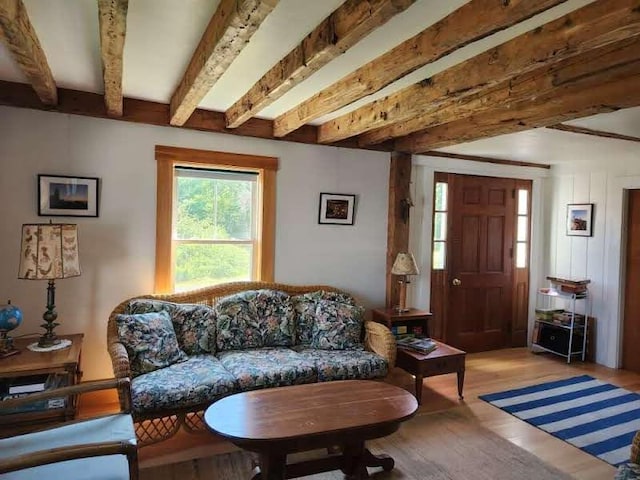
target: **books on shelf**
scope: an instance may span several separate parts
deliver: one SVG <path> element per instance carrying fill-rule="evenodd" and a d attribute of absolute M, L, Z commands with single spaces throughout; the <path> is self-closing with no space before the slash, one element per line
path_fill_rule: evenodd
<path fill-rule="evenodd" d="M 437 348 L 436 342 L 429 338 L 405 337 L 397 340 L 397 345 L 399 348 L 403 348 L 415 351 L 420 353 L 427 354 L 433 351 Z"/>
<path fill-rule="evenodd" d="M 27 396 L 36 393 L 44 391 L 51 388 L 56 388 L 62 386 L 66 383 L 62 376 L 43 374 L 45 375 L 34 375 L 16 378 L 0 383 L 0 399 L 2 400 Z M 38 411 L 65 408 L 67 404 L 67 397 L 61 397 L 23 404 L 17 407 L 0 409 L 0 415 L 6 415 L 18 413 Z"/>

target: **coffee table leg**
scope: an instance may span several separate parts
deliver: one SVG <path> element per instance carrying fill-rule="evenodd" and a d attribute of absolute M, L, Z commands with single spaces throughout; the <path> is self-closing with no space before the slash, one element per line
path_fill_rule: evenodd
<path fill-rule="evenodd" d="M 346 479 L 351 480 L 359 480 L 369 478 L 369 477 L 366 465 L 366 453 L 367 451 L 364 446 L 364 441 L 343 445 L 343 464 L 341 469 L 344 474 Z"/>
<path fill-rule="evenodd" d="M 384 471 L 390 471 L 394 468 L 395 464 L 394 459 L 388 455 L 384 454 L 376 455 L 372 454 L 367 448 L 364 452 L 364 457 L 365 465 L 369 467 L 382 467 Z"/>
<path fill-rule="evenodd" d="M 285 480 L 286 454 L 274 453 L 260 453 L 260 472 L 253 476 L 252 480 Z"/>
<path fill-rule="evenodd" d="M 421 403 L 422 392 L 423 386 L 423 378 L 424 378 L 422 374 L 416 374 L 415 377 L 415 394 L 417 401 L 420 406 Z"/>
<path fill-rule="evenodd" d="M 465 369 L 463 368 L 458 370 L 457 375 L 458 392 L 459 396 L 460 399 L 464 399 L 463 394 L 463 387 L 464 383 Z"/>

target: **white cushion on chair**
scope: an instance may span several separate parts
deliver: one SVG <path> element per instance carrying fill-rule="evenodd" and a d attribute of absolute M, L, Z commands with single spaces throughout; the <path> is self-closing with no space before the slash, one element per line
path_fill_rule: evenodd
<path fill-rule="evenodd" d="M 130 414 L 117 414 L 68 424 L 42 431 L 0 439 L 0 459 L 8 459 L 38 451 L 62 447 L 121 440 L 128 441 L 136 438 L 133 424 Z M 128 463 L 125 455 L 109 455 L 61 462 L 40 466 L 0 475 L 1 479 L 32 479 L 36 480 L 53 479 L 75 480 L 84 479 L 104 480 L 129 479 L 129 472 Z"/>

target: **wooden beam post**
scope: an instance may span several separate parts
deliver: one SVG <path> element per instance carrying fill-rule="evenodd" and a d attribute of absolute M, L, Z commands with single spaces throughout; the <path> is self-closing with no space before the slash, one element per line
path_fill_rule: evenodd
<path fill-rule="evenodd" d="M 11 52 L 14 59 L 43 103 L 47 105 L 56 105 L 58 100 L 56 85 L 51 71 L 33 26 L 30 21 L 25 7 L 21 0 L 0 0 L 0 36 Z"/>
<path fill-rule="evenodd" d="M 389 192 L 388 225 L 386 271 L 386 306 L 390 308 L 396 305 L 398 301 L 399 289 L 398 279 L 390 273 L 396 257 L 399 252 L 407 252 L 409 244 L 409 217 L 403 214 L 403 208 L 408 208 L 403 205 L 410 197 L 411 169 L 411 154 L 392 152 L 390 163 Z"/>
<path fill-rule="evenodd" d="M 123 94 L 122 89 L 123 67 L 123 55 L 126 33 L 126 20 L 128 8 L 128 0 L 98 0 L 101 53 L 105 94 L 105 104 L 107 111 L 107 115 L 119 117 L 123 115 Z"/>

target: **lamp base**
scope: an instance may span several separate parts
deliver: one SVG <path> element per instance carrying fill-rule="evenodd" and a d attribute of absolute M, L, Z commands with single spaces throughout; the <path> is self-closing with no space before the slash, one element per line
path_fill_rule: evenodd
<path fill-rule="evenodd" d="M 410 311 L 410 308 L 406 307 L 402 307 L 399 305 L 397 306 L 395 306 L 394 309 L 396 313 L 406 313 Z"/>
<path fill-rule="evenodd" d="M 59 344 L 60 340 L 54 332 L 54 329 L 60 324 L 55 322 L 58 315 L 55 309 L 55 284 L 53 279 L 48 281 L 47 296 L 47 309 L 43 315 L 43 320 L 46 322 L 40 325 L 47 331 L 39 338 L 38 347 L 43 348 L 50 347 Z"/>
<path fill-rule="evenodd" d="M 55 333 L 51 332 L 47 332 L 47 333 L 41 336 L 38 341 L 38 347 L 43 348 L 50 347 L 58 344 L 61 342 Z M 59 324 L 55 324 L 56 327 Z"/>

